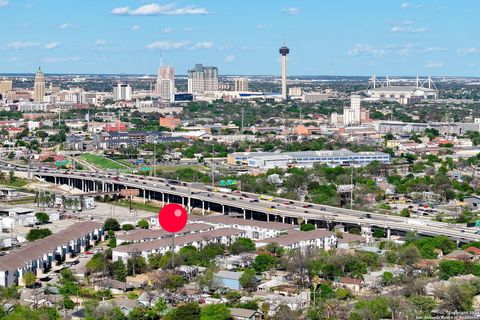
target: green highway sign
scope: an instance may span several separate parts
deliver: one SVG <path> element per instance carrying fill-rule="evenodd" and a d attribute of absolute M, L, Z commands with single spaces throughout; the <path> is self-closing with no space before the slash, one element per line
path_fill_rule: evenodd
<path fill-rule="evenodd" d="M 57 161 L 55 162 L 56 166 L 65 166 L 70 164 L 70 160 L 63 160 L 61 161 Z"/>
<path fill-rule="evenodd" d="M 223 187 L 228 186 L 236 185 L 238 181 L 236 180 L 232 180 L 228 179 L 230 180 L 220 180 L 219 184 Z"/>
<path fill-rule="evenodd" d="M 142 167 L 141 166 L 140 171 L 150 171 L 154 168 L 148 167 Z"/>

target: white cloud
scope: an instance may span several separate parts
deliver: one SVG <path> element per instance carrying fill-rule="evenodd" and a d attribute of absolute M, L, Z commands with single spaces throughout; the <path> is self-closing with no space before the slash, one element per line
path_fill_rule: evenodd
<path fill-rule="evenodd" d="M 383 57 L 385 54 L 385 49 L 369 45 L 361 44 L 357 44 L 352 48 L 347 51 L 348 55 L 355 56 L 368 56 L 377 57 L 375 58 Z"/>
<path fill-rule="evenodd" d="M 114 8 L 111 12 L 112 14 L 119 15 L 125 15 L 129 13 L 130 12 L 130 8 L 128 7 L 116 7 L 118 8 Z"/>
<path fill-rule="evenodd" d="M 424 7 L 423 4 L 419 4 L 414 8 L 419 9 L 420 9 Z"/>
<path fill-rule="evenodd" d="M 285 14 L 296 15 L 300 13 L 300 9 L 296 7 L 289 7 L 287 8 L 283 8 L 282 7 L 281 12 L 287 13 Z"/>
<path fill-rule="evenodd" d="M 77 28 L 77 26 L 71 23 L 67 23 L 69 22 L 65 23 L 64 23 L 58 26 L 59 29 L 72 29 Z"/>
<path fill-rule="evenodd" d="M 107 41 L 103 39 L 99 39 L 95 41 L 95 45 L 98 46 L 103 46 L 107 45 Z"/>
<path fill-rule="evenodd" d="M 407 9 L 410 5 L 411 4 L 404 2 L 406 3 L 402 3 L 401 6 L 402 9 Z"/>
<path fill-rule="evenodd" d="M 51 42 L 44 45 L 45 50 L 46 49 L 54 49 L 58 47 L 59 45 L 59 43 L 57 42 Z"/>
<path fill-rule="evenodd" d="M 424 67 L 427 68 L 441 68 L 445 66 L 444 62 L 440 62 L 430 61 L 426 63 Z"/>
<path fill-rule="evenodd" d="M 257 24 L 256 29 L 261 30 L 266 28 L 268 26 L 264 25 L 258 25 Z"/>
<path fill-rule="evenodd" d="M 20 58 L 18 57 L 12 57 L 8 59 L 7 58 L 7 62 L 15 62 L 20 60 Z"/>
<path fill-rule="evenodd" d="M 408 26 L 402 26 L 396 25 L 398 26 L 393 26 L 390 30 L 391 32 L 402 33 L 420 33 L 427 32 L 429 29 L 425 27 L 417 28 L 407 25 Z"/>
<path fill-rule="evenodd" d="M 432 53 L 446 51 L 446 49 L 441 47 L 428 47 L 423 50 L 423 52 L 428 53 Z"/>
<path fill-rule="evenodd" d="M 471 54 L 476 54 L 480 52 L 480 49 L 478 48 L 473 47 L 469 48 L 458 48 L 456 51 L 458 55 L 463 56 Z"/>
<path fill-rule="evenodd" d="M 182 28 L 181 31 L 184 32 L 189 32 L 193 30 L 191 27 L 185 27 L 187 28 Z"/>
<path fill-rule="evenodd" d="M 172 28 L 164 28 L 162 31 L 162 33 L 167 34 L 171 33 L 175 30 Z"/>
<path fill-rule="evenodd" d="M 151 43 L 147 45 L 147 48 L 151 50 L 172 50 L 179 49 L 183 48 L 189 44 L 189 41 L 180 41 L 176 42 L 166 40 L 168 41 L 158 41 Z"/>
<path fill-rule="evenodd" d="M 209 49 L 213 47 L 213 42 L 207 41 L 203 42 L 199 42 L 194 45 L 193 49 Z"/>
<path fill-rule="evenodd" d="M 136 31 L 141 29 L 142 28 L 138 25 L 134 25 L 133 27 L 132 25 L 132 30 Z"/>
<path fill-rule="evenodd" d="M 135 15 L 139 16 L 154 15 L 199 15 L 208 14 L 208 10 L 205 8 L 201 8 L 194 6 L 177 7 L 175 4 L 171 4 L 161 5 L 154 3 L 141 6 L 135 9 L 132 9 L 128 7 L 121 7 L 115 8 L 110 12 L 116 15 Z"/>
<path fill-rule="evenodd" d="M 395 45 L 387 46 L 387 49 L 391 49 L 399 55 L 402 56 L 408 56 L 414 48 L 418 47 L 419 46 L 409 43 L 405 43 L 407 44 Z"/>
<path fill-rule="evenodd" d="M 42 58 L 39 60 L 43 63 L 52 63 L 69 62 L 76 62 L 84 59 L 80 57 L 49 57 L 47 58 Z"/>
<path fill-rule="evenodd" d="M 5 7 L 9 5 L 9 2 L 6 0 L 0 0 L 0 7 Z"/>
<path fill-rule="evenodd" d="M 229 54 L 231 55 L 226 56 L 224 60 L 226 62 L 233 62 L 236 58 L 237 57 L 233 54 Z"/>
<path fill-rule="evenodd" d="M 14 50 L 26 49 L 40 46 L 41 45 L 40 43 L 25 41 L 16 41 L 14 42 L 8 43 L 6 46 L 7 49 L 16 49 Z"/>

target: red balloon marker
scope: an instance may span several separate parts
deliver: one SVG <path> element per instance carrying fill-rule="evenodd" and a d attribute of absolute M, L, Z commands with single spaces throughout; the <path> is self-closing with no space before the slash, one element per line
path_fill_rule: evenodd
<path fill-rule="evenodd" d="M 188 215 L 184 207 L 180 205 L 176 204 L 168 204 L 162 208 L 159 212 L 158 219 L 161 226 L 164 230 L 171 233 L 175 233 L 180 231 L 184 228 L 187 223 Z"/>

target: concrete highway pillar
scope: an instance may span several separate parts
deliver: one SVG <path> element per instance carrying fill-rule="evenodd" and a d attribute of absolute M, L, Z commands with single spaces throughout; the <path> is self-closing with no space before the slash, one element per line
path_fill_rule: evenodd
<path fill-rule="evenodd" d="M 266 216 L 267 218 L 267 222 L 271 221 L 270 220 L 270 216 L 267 212 Z"/>
<path fill-rule="evenodd" d="M 81 188 L 82 192 L 85 192 L 85 180 L 82 179 L 81 182 Z"/>
<path fill-rule="evenodd" d="M 225 215 L 225 207 L 226 206 L 222 205 L 222 215 Z"/>
<path fill-rule="evenodd" d="M 151 201 L 151 193 L 149 190 L 148 195 L 148 200 Z"/>
<path fill-rule="evenodd" d="M 141 189 L 143 190 L 143 202 L 145 205 L 146 201 L 146 190 L 145 189 Z"/>
<path fill-rule="evenodd" d="M 285 223 L 285 216 L 282 216 L 282 223 Z"/>
<path fill-rule="evenodd" d="M 163 192 L 162 194 L 162 204 L 166 203 L 165 202 L 165 201 L 164 197 L 165 195 Z"/>
<path fill-rule="evenodd" d="M 105 192 L 105 184 L 102 180 L 102 192 Z"/>
<path fill-rule="evenodd" d="M 246 219 L 246 211 L 247 210 L 243 209 L 243 219 Z"/>
<path fill-rule="evenodd" d="M 291 219 L 291 224 L 294 225 L 294 218 L 293 217 L 289 218 Z"/>
<path fill-rule="evenodd" d="M 205 215 L 205 201 L 202 201 L 202 215 Z"/>
<path fill-rule="evenodd" d="M 54 180 L 54 184 L 57 185 L 57 178 L 55 175 Z"/>
<path fill-rule="evenodd" d="M 387 229 L 387 240 L 390 240 L 391 236 L 391 229 L 389 226 Z"/>

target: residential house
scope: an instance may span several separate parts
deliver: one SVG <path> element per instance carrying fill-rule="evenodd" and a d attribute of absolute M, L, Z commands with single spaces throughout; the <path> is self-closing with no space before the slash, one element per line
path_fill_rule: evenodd
<path fill-rule="evenodd" d="M 241 290 L 241 288 L 240 279 L 243 274 L 243 272 L 238 272 L 226 271 L 222 270 L 214 274 L 214 278 L 220 287 L 229 288 L 227 289 L 236 290 Z"/>
<path fill-rule="evenodd" d="M 230 308 L 230 310 L 231 316 L 233 320 L 256 320 L 261 318 L 261 313 L 256 310 L 247 309 L 241 308 Z"/>

